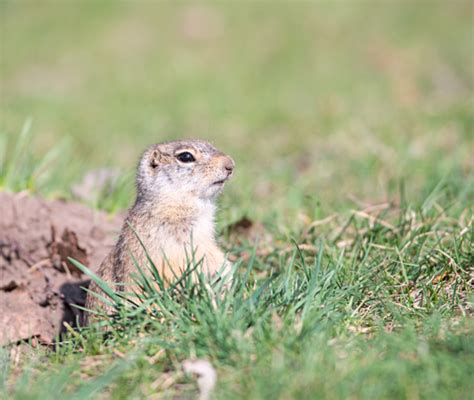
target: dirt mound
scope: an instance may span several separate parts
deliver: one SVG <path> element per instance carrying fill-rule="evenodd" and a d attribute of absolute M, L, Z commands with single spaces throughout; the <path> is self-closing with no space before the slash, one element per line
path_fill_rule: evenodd
<path fill-rule="evenodd" d="M 97 267 L 113 245 L 121 225 L 122 217 L 110 217 L 104 213 L 92 210 L 81 204 L 57 200 L 49 201 L 23 194 L 14 195 L 0 192 L 0 346 L 34 337 L 46 344 L 52 343 L 56 335 L 64 330 L 64 321 L 73 326 L 80 316 L 80 311 L 71 304 L 84 305 L 85 293 L 81 288 L 88 285 L 88 280 L 66 258 L 71 257 L 76 259 L 93 270 Z"/>

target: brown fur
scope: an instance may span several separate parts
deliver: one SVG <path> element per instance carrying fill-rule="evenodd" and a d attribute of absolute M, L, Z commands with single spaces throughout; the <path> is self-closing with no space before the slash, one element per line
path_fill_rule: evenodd
<path fill-rule="evenodd" d="M 119 238 L 114 248 L 101 264 L 98 271 L 99 277 L 111 285 L 125 284 L 114 289 L 128 291 L 132 280 L 132 275 L 136 270 L 131 254 L 142 267 L 147 265 L 146 255 L 137 237 L 142 241 L 149 255 L 165 281 L 169 282 L 184 269 L 193 251 L 195 260 L 203 260 L 202 267 L 204 272 L 211 275 L 229 264 L 215 242 L 214 233 L 214 221 L 215 201 L 221 190 L 225 181 L 231 176 L 234 166 L 233 160 L 205 141 L 195 140 L 181 140 L 151 146 L 142 156 L 137 171 L 137 197 L 126 218 Z M 106 308 L 95 296 L 88 294 L 85 307 L 89 309 Z M 184 151 L 191 152 L 195 159 L 193 163 L 183 163 L 176 157 Z M 95 292 L 101 292 L 94 281 L 89 288 Z"/>

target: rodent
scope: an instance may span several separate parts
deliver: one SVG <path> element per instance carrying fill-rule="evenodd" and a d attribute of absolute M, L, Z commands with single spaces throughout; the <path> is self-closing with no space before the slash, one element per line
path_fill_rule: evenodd
<path fill-rule="evenodd" d="M 221 270 L 229 269 L 230 264 L 215 241 L 214 222 L 216 207 L 215 203 L 226 181 L 232 176 L 235 166 L 234 160 L 204 140 L 191 139 L 166 142 L 150 146 L 143 154 L 138 165 L 136 177 L 136 199 L 125 220 L 117 243 L 99 267 L 98 276 L 109 284 L 123 283 L 127 285 L 133 282 L 132 275 L 137 272 L 132 254 L 139 266 L 146 266 L 148 262 L 145 252 L 137 237 L 141 240 L 148 254 L 164 280 L 168 282 L 185 269 L 190 257 L 191 243 L 195 252 L 194 260 L 202 260 L 202 272 L 212 275 Z M 91 310 L 99 308 L 106 309 L 98 298 L 88 292 L 85 307 Z M 101 293 L 98 285 L 92 280 L 89 290 Z M 85 324 L 93 317 L 85 314 Z"/>

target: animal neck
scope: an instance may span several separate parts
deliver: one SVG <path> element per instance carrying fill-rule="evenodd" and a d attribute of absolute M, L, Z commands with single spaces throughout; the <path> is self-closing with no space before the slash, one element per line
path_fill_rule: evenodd
<path fill-rule="evenodd" d="M 149 229 L 158 229 L 163 236 L 171 237 L 175 238 L 178 242 L 187 242 L 192 239 L 195 244 L 204 241 L 214 242 L 214 229 L 215 207 L 214 203 L 209 200 L 204 200 L 197 198 L 185 198 L 177 195 L 175 196 L 165 196 L 145 204 L 142 202 L 136 202 L 135 207 L 139 208 L 135 214 L 141 219 L 141 225 L 145 222 Z"/>

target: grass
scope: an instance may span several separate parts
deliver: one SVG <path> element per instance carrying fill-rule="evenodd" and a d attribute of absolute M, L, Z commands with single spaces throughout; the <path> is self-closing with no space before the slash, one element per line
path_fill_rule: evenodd
<path fill-rule="evenodd" d="M 286 257 L 278 256 L 278 249 L 263 259 L 253 254 L 249 261 L 237 265 L 232 286 L 227 289 L 218 282 L 208 282 L 203 276 L 194 284 L 188 277 L 166 290 L 157 290 L 154 282 L 160 282 L 156 270 L 151 266 L 152 279 L 140 274 L 142 307 L 125 307 L 123 300 L 115 299 L 118 316 L 102 321 L 110 327 L 105 335 L 93 327 L 70 335 L 54 353 L 38 356 L 38 363 L 27 361 L 27 372 L 18 380 L 14 393 L 19 398 L 56 396 L 49 388 L 57 388 L 57 396 L 65 393 L 74 398 L 85 398 L 99 391 L 113 398 L 169 397 L 192 394 L 195 389 L 190 378 L 182 375 L 181 362 L 190 357 L 209 358 L 219 371 L 218 398 L 399 398 L 467 398 L 473 386 L 468 378 L 474 371 L 473 325 L 467 315 L 471 313 L 469 283 L 473 259 L 472 246 L 473 228 L 463 229 L 433 212 L 423 216 L 425 222 L 408 228 L 402 215 L 422 216 L 405 210 L 392 216 L 400 222 L 389 229 L 399 232 L 394 236 L 383 225 L 351 222 L 345 232 L 354 228 L 354 234 L 343 233 L 342 238 L 355 241 L 346 249 L 316 237 L 317 255 L 311 254 L 297 247 Z M 44 372 L 45 358 L 49 368 Z"/>
<path fill-rule="evenodd" d="M 214 398 L 355 398 L 359 399 L 388 398 L 469 398 L 474 388 L 474 328 L 472 320 L 474 176 L 472 2 L 354 3 L 242 4 L 173 5 L 169 3 L 85 2 L 79 6 L 47 2 L 41 5 L 3 1 L 2 6 L 2 113 L 0 132 L 0 189 L 14 191 L 26 190 L 49 197 L 72 198 L 71 186 L 93 168 L 107 166 L 121 169 L 124 179 L 116 190 L 92 205 L 111 211 L 122 210 L 133 201 L 133 168 L 139 153 L 150 143 L 183 136 L 199 136 L 213 141 L 237 160 L 237 170 L 221 201 L 218 224 L 222 244 L 237 261 L 233 286 L 224 290 L 217 282 L 183 282 L 175 288 L 158 292 L 145 285 L 142 296 L 147 299 L 148 310 L 119 307 L 119 317 L 102 321 L 111 326 L 107 334 L 93 328 L 69 334 L 55 351 L 31 346 L 18 363 L 9 348 L 0 351 L 0 389 L 7 398 L 194 398 L 198 390 L 195 379 L 183 373 L 183 360 L 196 357 L 209 359 L 219 375 Z M 254 224 L 247 233 L 239 236 L 228 226 L 246 215 Z"/>

